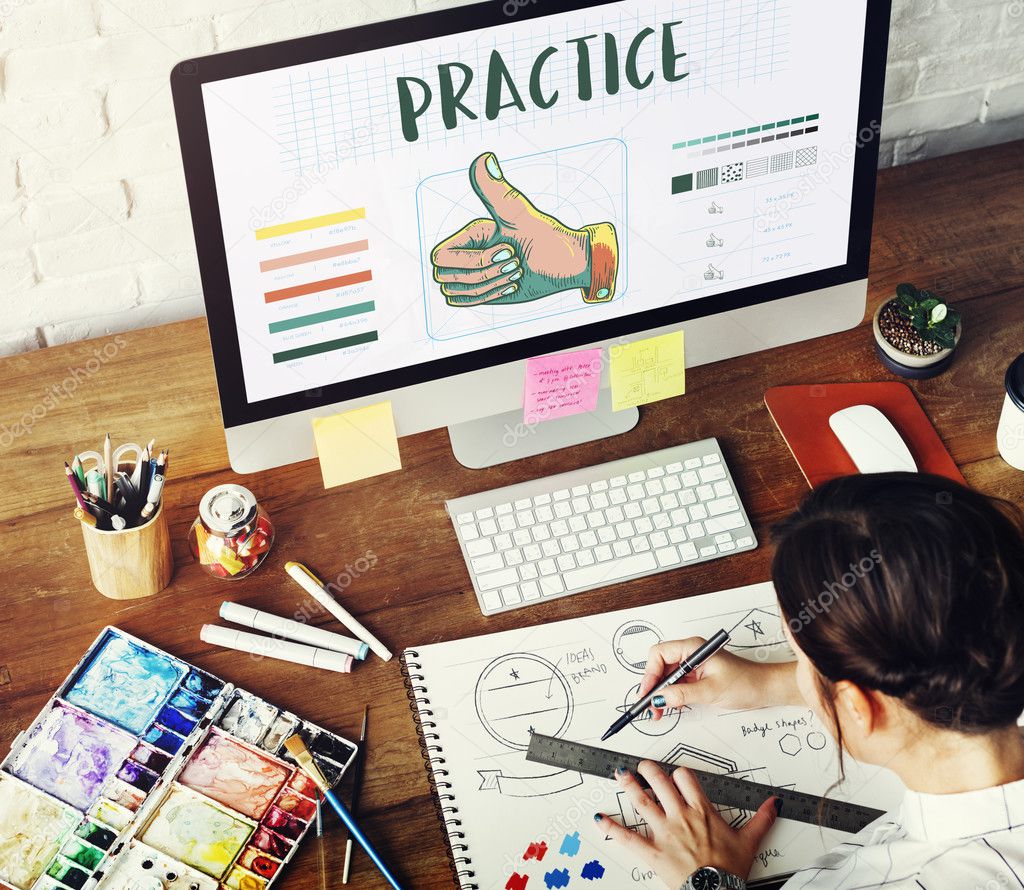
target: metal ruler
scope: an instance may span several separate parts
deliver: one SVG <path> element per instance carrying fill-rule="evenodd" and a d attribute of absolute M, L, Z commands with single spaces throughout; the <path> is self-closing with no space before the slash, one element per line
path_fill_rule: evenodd
<path fill-rule="evenodd" d="M 783 801 L 780 817 L 854 834 L 883 815 L 883 811 L 851 803 L 754 782 L 736 777 L 699 770 L 692 770 L 707 797 L 717 805 L 755 812 L 767 798 L 774 796 Z M 526 757 L 528 761 L 614 780 L 615 768 L 624 768 L 637 775 L 637 766 L 644 758 L 534 733 L 531 737 Z M 678 766 L 658 761 L 659 766 L 670 775 Z"/>

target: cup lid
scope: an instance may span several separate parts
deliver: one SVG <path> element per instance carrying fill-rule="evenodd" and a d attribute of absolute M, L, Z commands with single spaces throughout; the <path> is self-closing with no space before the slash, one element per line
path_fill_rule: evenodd
<path fill-rule="evenodd" d="M 257 516 L 257 501 L 250 491 L 242 486 L 234 484 L 225 484 L 213 488 L 204 495 L 200 503 L 200 517 L 211 532 L 228 535 L 233 535 L 249 525 Z"/>
<path fill-rule="evenodd" d="M 1006 372 L 1005 383 L 1007 394 L 1020 410 L 1024 411 L 1024 354 L 1020 354 L 1011 364 Z"/>

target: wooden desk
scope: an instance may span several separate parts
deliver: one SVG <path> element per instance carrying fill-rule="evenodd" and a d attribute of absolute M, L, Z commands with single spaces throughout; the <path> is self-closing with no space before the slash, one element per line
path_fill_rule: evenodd
<path fill-rule="evenodd" d="M 201 495 L 215 484 L 232 481 L 221 429 L 205 322 L 197 320 L 0 359 L 0 522 L 3 530 L 4 606 L 0 621 L 0 744 L 5 749 L 35 715 L 102 627 L 110 622 L 341 733 L 355 737 L 364 701 L 373 703 L 363 825 L 411 888 L 448 887 L 451 881 L 397 662 L 386 664 L 372 658 L 352 676 L 337 676 L 280 663 L 261 662 L 207 646 L 197 638 L 201 623 L 216 621 L 220 602 L 229 598 L 285 615 L 299 608 L 306 596 L 282 571 L 287 558 L 301 559 L 327 578 L 372 551 L 377 566 L 352 582 L 344 601 L 394 649 L 722 589 L 768 578 L 769 548 L 488 619 L 481 617 L 442 503 L 448 498 L 713 435 L 720 438 L 760 536 L 794 507 L 807 487 L 761 400 L 771 385 L 892 379 L 876 360 L 868 325 L 820 340 L 691 370 L 687 396 L 645 407 L 639 427 L 625 436 L 484 471 L 467 471 L 454 461 L 444 429 L 402 440 L 403 472 L 325 492 L 315 460 L 236 480 L 250 487 L 276 520 L 278 540 L 266 565 L 252 578 L 231 586 L 206 576 L 190 559 L 184 539 Z M 1006 366 L 1024 347 L 1024 254 L 1020 242 L 1024 201 L 1024 142 L 890 170 L 880 174 L 869 313 L 904 279 L 936 288 L 963 308 L 966 333 L 952 370 L 937 379 L 911 385 L 972 486 L 1024 503 L 1024 476 L 999 459 L 994 440 Z M 97 446 L 108 429 L 118 439 L 155 437 L 175 455 L 166 496 L 178 570 L 170 589 L 149 600 L 117 603 L 93 591 L 60 462 L 78 449 Z M 280 884 L 287 890 L 312 887 L 317 869 L 314 850 L 306 848 Z M 356 888 L 386 886 L 361 854 L 353 876 Z M 9 431 L 27 415 L 30 432 L 17 436 Z M 333 843 L 331 867 L 340 871 L 340 844 Z"/>

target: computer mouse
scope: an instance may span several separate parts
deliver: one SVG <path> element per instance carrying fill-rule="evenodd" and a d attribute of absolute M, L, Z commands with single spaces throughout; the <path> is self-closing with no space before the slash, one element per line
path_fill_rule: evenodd
<path fill-rule="evenodd" d="M 918 467 L 905 442 L 887 417 L 874 406 L 863 404 L 849 407 L 830 415 L 829 422 L 831 428 L 853 461 L 860 473 L 873 473 L 893 471 L 917 472 Z"/>

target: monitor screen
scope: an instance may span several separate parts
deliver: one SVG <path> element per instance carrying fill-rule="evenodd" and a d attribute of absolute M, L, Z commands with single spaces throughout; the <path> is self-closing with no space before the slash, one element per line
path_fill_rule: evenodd
<path fill-rule="evenodd" d="M 202 107 L 226 277 L 244 405 L 278 402 L 298 392 L 365 394 L 379 383 L 425 379 L 586 340 L 589 334 L 642 329 L 674 308 L 700 303 L 702 314 L 717 310 L 726 295 L 743 293 L 748 302 L 790 295 L 772 284 L 816 281 L 814 274 L 849 266 L 857 147 L 866 137 L 860 117 L 867 0 L 824 5 L 812 0 L 644 0 L 598 3 L 509 0 L 337 34 L 336 51 L 322 37 L 227 55 L 224 60 L 254 52 L 250 69 L 230 77 L 198 60 Z"/>

